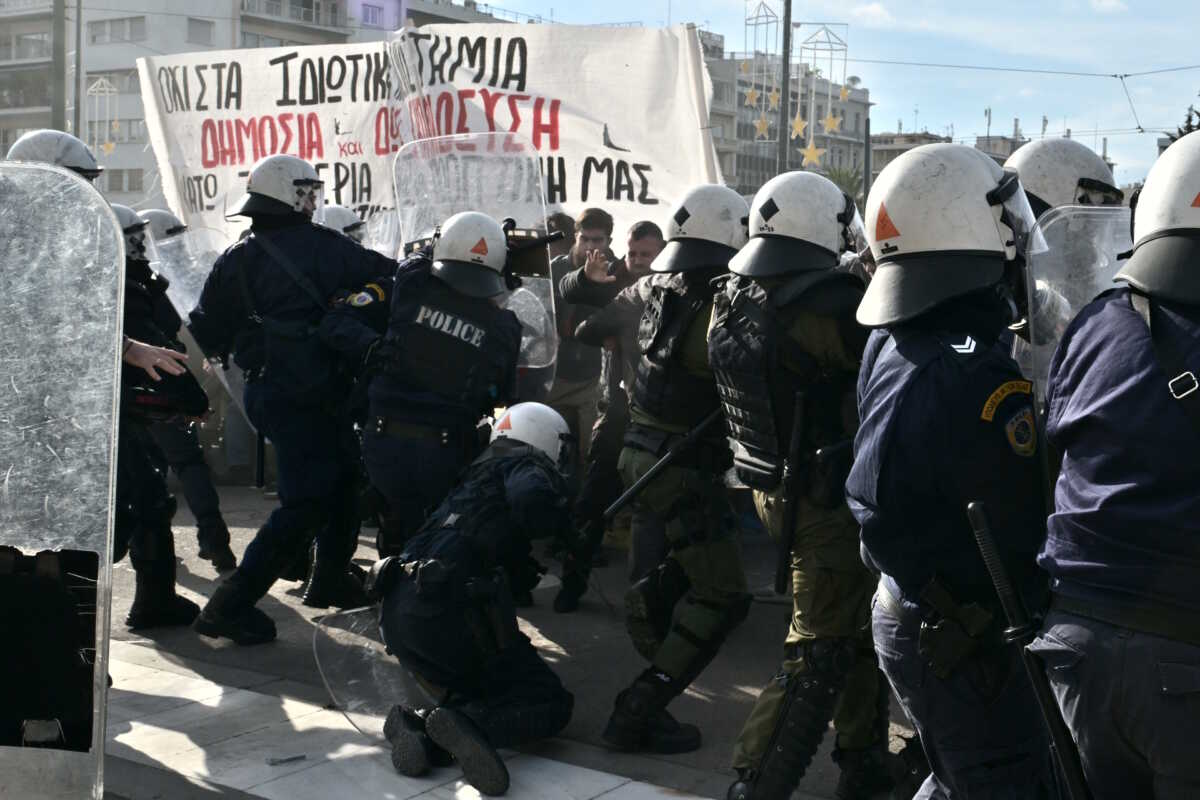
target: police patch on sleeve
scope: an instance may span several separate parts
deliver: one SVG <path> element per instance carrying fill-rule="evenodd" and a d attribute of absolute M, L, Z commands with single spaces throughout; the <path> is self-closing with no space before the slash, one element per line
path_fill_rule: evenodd
<path fill-rule="evenodd" d="M 353 307 L 364 307 L 374 302 L 375 298 L 370 292 L 364 291 L 351 295 L 346 301 Z"/>
<path fill-rule="evenodd" d="M 1011 417 L 1006 424 L 1005 431 L 1009 443 L 1014 452 L 1021 456 L 1028 457 L 1033 456 L 1036 450 L 1037 440 L 1036 427 L 1032 409 L 1026 406 Z"/>
<path fill-rule="evenodd" d="M 1015 394 L 1031 395 L 1032 391 L 1032 385 L 1029 381 L 1019 380 L 1006 382 L 996 389 L 988 398 L 981 412 L 981 419 L 988 422 L 993 421 L 996 412 L 1002 402 L 1008 397 Z"/>

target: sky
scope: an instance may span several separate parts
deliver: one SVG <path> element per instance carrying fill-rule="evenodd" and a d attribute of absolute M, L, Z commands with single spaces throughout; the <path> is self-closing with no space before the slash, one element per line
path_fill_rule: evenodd
<path fill-rule="evenodd" d="M 916 128 L 954 137 L 969 143 L 986 133 L 985 109 L 992 109 L 992 135 L 1011 134 L 1015 117 L 1027 137 L 1041 136 L 1043 116 L 1047 117 L 1046 135 L 1061 135 L 1069 127 L 1073 137 L 1100 151 L 1105 135 L 1120 186 L 1142 180 L 1157 154 L 1156 138 L 1181 124 L 1189 104 L 1200 104 L 1200 55 L 1195 52 L 1195 31 L 1200 28 L 1200 4 L 1190 0 L 990 0 L 794 0 L 793 22 L 835 22 L 848 24 L 848 73 L 860 77 L 874 104 L 871 115 L 873 132 L 895 131 L 900 119 L 906 132 Z M 726 49 L 741 52 L 752 48 L 745 22 L 759 0 L 612 0 L 568 3 L 563 0 L 496 0 L 497 7 L 568 23 L 639 22 L 647 26 L 693 22 L 725 37 Z M 875 64 L 855 60 L 865 59 L 1104 74 L 1100 77 Z M 1127 77 L 1124 84 L 1112 76 L 1191 66 L 1195 69 Z M 782 18 L 782 0 L 764 0 Z"/>

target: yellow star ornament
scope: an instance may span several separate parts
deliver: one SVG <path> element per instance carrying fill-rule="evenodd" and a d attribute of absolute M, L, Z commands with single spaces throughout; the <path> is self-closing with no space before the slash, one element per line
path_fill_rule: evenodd
<path fill-rule="evenodd" d="M 115 144 L 112 142 L 104 142 L 100 147 L 101 151 L 106 155 L 110 155 L 114 152 L 115 148 Z"/>
<path fill-rule="evenodd" d="M 777 88 L 773 88 L 768 96 L 769 106 L 772 110 L 778 109 L 781 99 L 781 93 Z"/>
<path fill-rule="evenodd" d="M 841 119 L 834 116 L 831 111 L 822 121 L 823 126 L 826 133 L 831 133 L 840 129 L 841 125 Z"/>
<path fill-rule="evenodd" d="M 802 119 L 799 112 L 792 121 L 791 130 L 791 139 L 796 139 L 804 136 L 808 123 L 806 120 Z"/>
<path fill-rule="evenodd" d="M 767 138 L 769 123 L 765 113 L 753 122 L 756 132 L 756 139 L 763 139 Z"/>
<path fill-rule="evenodd" d="M 821 158 L 826 151 L 815 146 L 815 142 L 810 141 L 805 149 L 801 151 L 803 158 L 802 166 L 819 165 Z"/>
<path fill-rule="evenodd" d="M 840 90 L 840 101 L 845 102 L 849 99 L 850 92 L 849 88 L 843 85 Z"/>
<path fill-rule="evenodd" d="M 746 92 L 745 99 L 745 106 L 756 106 L 759 98 L 759 92 L 756 87 L 752 87 Z"/>
<path fill-rule="evenodd" d="M 740 64 L 740 71 L 743 73 L 748 73 L 750 66 L 748 61 L 741 61 Z"/>

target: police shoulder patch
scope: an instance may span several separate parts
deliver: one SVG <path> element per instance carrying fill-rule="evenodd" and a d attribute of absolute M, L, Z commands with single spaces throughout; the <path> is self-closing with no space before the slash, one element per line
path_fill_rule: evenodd
<path fill-rule="evenodd" d="M 367 291 L 361 291 L 350 296 L 347 301 L 352 307 L 364 307 L 374 302 L 375 298 L 371 292 Z"/>
<path fill-rule="evenodd" d="M 1014 452 L 1023 457 L 1032 457 L 1036 451 L 1037 441 L 1036 425 L 1031 407 L 1025 406 L 1010 418 L 1005 426 L 1006 435 L 1009 443 Z"/>
<path fill-rule="evenodd" d="M 991 393 L 984 405 L 981 414 L 981 419 L 989 422 L 993 421 L 996 412 L 1002 402 L 1011 395 L 1017 394 L 1030 395 L 1032 391 L 1032 385 L 1029 381 L 1019 380 L 1012 380 L 1004 383 Z"/>

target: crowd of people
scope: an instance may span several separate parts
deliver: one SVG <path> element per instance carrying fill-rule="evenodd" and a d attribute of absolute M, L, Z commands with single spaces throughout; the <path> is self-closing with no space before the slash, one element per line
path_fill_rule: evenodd
<path fill-rule="evenodd" d="M 130 628 L 182 625 L 247 646 L 273 641 L 275 624 L 256 604 L 280 578 L 307 578 L 302 602 L 318 608 L 377 604 L 387 649 L 432 692 L 433 703 L 398 702 L 384 725 L 397 771 L 414 776 L 456 762 L 480 793 L 504 794 L 509 774 L 497 750 L 556 735 L 570 720 L 574 697 L 517 626 L 517 610 L 543 578 L 534 540 L 551 539 L 564 560 L 555 610 L 573 612 L 586 592 L 610 506 L 633 486 L 625 624 L 644 665 L 617 696 L 601 738 L 619 752 L 680 753 L 700 748 L 702 730 L 667 709 L 708 666 L 752 608 L 732 498 L 748 489 L 759 519 L 778 545 L 777 589 L 794 603 L 778 669 L 759 694 L 733 749 L 730 800 L 786 800 L 796 788 L 832 722 L 839 800 L 905 790 L 887 743 L 892 695 L 918 735 L 929 773 L 905 795 L 920 798 L 1066 798 L 1074 755 L 1095 798 L 1200 797 L 1200 666 L 1199 535 L 1200 341 L 1200 134 L 1174 143 L 1152 168 L 1131 217 L 1132 251 L 1112 286 L 1065 316 L 1054 287 L 1030 267 L 1046 246 L 1037 219 L 1061 206 L 1121 206 L 1108 164 L 1069 138 L 1029 142 L 1003 166 L 969 146 L 934 143 L 905 152 L 883 170 L 862 206 L 817 172 L 786 172 L 765 183 L 751 201 L 721 185 L 698 185 L 674 202 L 665 231 L 647 220 L 622 233 L 599 207 L 546 220 L 558 339 L 556 377 L 547 397 L 530 396 L 520 378 L 521 322 L 501 301 L 521 283 L 512 266 L 512 224 L 466 208 L 442 222 L 432 240 L 398 260 L 363 247 L 358 217 L 327 212 L 314 166 L 292 155 L 268 155 L 248 173 L 246 198 L 230 212 L 250 219 L 249 234 L 220 254 L 184 327 L 151 266 L 150 246 L 183 230 L 178 218 L 113 206 L 125 238 L 125 366 L 118 463 L 116 538 L 138 574 Z M 208 359 L 241 368 L 248 419 L 276 448 L 279 503 L 237 559 L 191 423 L 207 404 L 184 366 L 181 325 Z M 198 523 L 200 551 L 225 577 L 202 610 L 175 593 L 168 464 L 177 471 Z M 82 142 L 45 130 L 14 143 L 9 160 L 52 162 L 94 179 L 98 167 Z M 998 568 L 1040 628 L 1024 661 L 994 579 Z M 377 561 L 367 575 L 354 564 L 365 487 L 378 513 Z M 1025 342 L 1058 343 L 1046 376 L 1023 374 L 1013 354 Z M 981 518 L 996 544 L 993 561 L 976 542 Z M 1071 732 L 1065 744 L 1046 732 L 1053 716 Z M 1079 240 L 1079 251 L 1098 269 L 1096 243 Z M 1039 707 L 1038 686 L 1056 701 Z"/>

